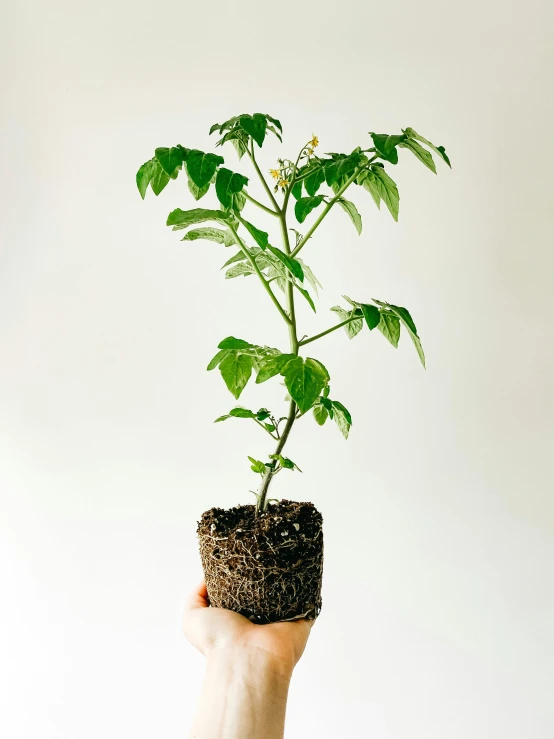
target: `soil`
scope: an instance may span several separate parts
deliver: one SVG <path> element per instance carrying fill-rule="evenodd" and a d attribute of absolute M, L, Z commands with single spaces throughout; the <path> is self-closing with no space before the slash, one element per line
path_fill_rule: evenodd
<path fill-rule="evenodd" d="M 254 505 L 240 505 L 230 509 L 213 508 L 203 513 L 197 529 L 201 559 L 204 571 L 210 605 L 233 610 L 247 617 L 254 623 L 268 623 L 303 618 L 316 619 L 321 609 L 321 589 L 323 562 L 322 516 L 312 503 L 283 500 L 268 504 L 266 511 L 256 515 Z"/>

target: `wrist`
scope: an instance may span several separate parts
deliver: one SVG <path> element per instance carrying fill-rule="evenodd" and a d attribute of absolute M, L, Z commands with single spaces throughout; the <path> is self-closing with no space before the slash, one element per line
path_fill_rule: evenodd
<path fill-rule="evenodd" d="M 219 672 L 225 672 L 229 677 L 257 685 L 264 683 L 270 683 L 276 687 L 288 689 L 293 669 L 293 665 L 283 659 L 278 657 L 259 647 L 249 645 L 245 646 L 222 646 L 214 647 L 207 653 L 207 669 L 217 670 Z"/>

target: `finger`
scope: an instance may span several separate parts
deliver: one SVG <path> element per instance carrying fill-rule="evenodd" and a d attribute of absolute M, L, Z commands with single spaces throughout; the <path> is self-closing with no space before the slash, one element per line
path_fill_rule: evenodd
<path fill-rule="evenodd" d="M 206 583 L 204 579 L 202 579 L 188 596 L 186 603 L 185 610 L 190 611 L 209 607 L 209 602 Z"/>

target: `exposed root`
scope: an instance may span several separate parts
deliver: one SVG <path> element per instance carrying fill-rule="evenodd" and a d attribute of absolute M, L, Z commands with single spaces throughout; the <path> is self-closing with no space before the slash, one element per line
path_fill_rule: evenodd
<path fill-rule="evenodd" d="M 299 503 L 283 500 L 279 504 L 270 506 L 263 513 L 255 514 L 255 505 L 237 506 L 229 510 L 215 508 L 204 513 L 198 525 L 199 548 L 211 606 L 231 609 L 244 615 L 257 624 L 306 618 L 316 619 L 321 609 L 321 588 L 323 556 L 322 516 L 311 503 Z"/>

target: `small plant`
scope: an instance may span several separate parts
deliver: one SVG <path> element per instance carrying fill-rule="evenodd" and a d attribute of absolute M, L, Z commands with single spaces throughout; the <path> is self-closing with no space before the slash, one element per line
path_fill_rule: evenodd
<path fill-rule="evenodd" d="M 283 469 L 300 469 L 283 451 L 294 423 L 311 411 L 317 424 L 323 425 L 330 417 L 347 438 L 352 424 L 351 414 L 340 402 L 330 397 L 330 374 L 317 358 L 300 356 L 305 347 L 343 327 L 350 340 L 366 326 L 371 331 L 376 328 L 393 346 L 397 348 L 402 325 L 408 333 L 424 367 L 425 357 L 416 326 L 407 309 L 381 300 L 355 300 L 343 295 L 347 305 L 332 307 L 339 321 L 314 336 L 300 338 L 295 307 L 295 296 L 301 296 L 315 312 L 314 298 L 306 284 L 317 294 L 319 284 L 312 270 L 299 256 L 333 207 L 337 205 L 344 210 L 360 235 L 362 230 L 362 219 L 354 203 L 344 197 L 347 189 L 354 185 L 369 192 L 378 208 L 383 201 L 394 219 L 398 221 L 399 197 L 397 186 L 385 169 L 385 164 L 397 165 L 399 147 L 408 150 L 435 174 L 436 169 L 431 150 L 450 166 L 444 147 L 435 146 L 410 127 L 398 135 L 370 133 L 373 145 L 367 148 L 358 147 L 349 154 L 330 153 L 320 157 L 315 151 L 320 143 L 315 135 L 303 146 L 295 160 L 282 159 L 269 171 L 274 189 L 269 185 L 256 159 L 255 146 L 261 148 L 269 132 L 282 141 L 282 127 L 280 121 L 264 113 L 237 116 L 211 127 L 210 134 L 217 133 L 221 136 L 215 146 L 231 142 L 240 160 L 246 154 L 267 195 L 267 203 L 263 204 L 251 196 L 246 188 L 250 178 L 225 167 L 223 156 L 181 146 L 156 148 L 154 157 L 140 167 L 136 178 L 141 197 L 145 197 L 149 185 L 156 196 L 183 170 L 187 173 L 189 192 L 197 202 L 214 186 L 220 209 L 172 210 L 166 224 L 180 230 L 203 223 L 217 224 L 190 229 L 183 237 L 184 242 L 205 239 L 237 250 L 225 263 L 227 279 L 256 275 L 271 302 L 288 329 L 289 349 L 284 351 L 230 336 L 220 341 L 217 353 L 207 366 L 208 371 L 218 367 L 229 390 L 236 399 L 240 397 L 254 370 L 258 384 L 277 376 L 283 377 L 290 399 L 287 416 L 280 416 L 264 408 L 255 411 L 238 406 L 218 418 L 216 422 L 234 418 L 252 420 L 277 443 L 266 462 L 249 457 L 252 470 L 263 477 L 257 497 L 256 511 L 264 511 L 268 502 L 267 494 L 272 478 Z M 244 213 L 247 205 L 273 215 L 280 230 L 282 248 L 272 245 L 268 233 L 258 228 Z M 303 224 L 314 210 L 318 217 L 303 235 L 287 224 L 291 209 L 298 224 Z M 275 286 L 284 294 L 284 300 L 278 297 Z M 321 192 L 323 186 L 331 191 Z"/>
<path fill-rule="evenodd" d="M 313 336 L 304 336 L 299 329 L 295 303 L 298 297 L 307 302 L 314 313 L 319 281 L 300 256 L 335 205 L 344 211 L 360 235 L 363 222 L 355 204 L 344 197 L 348 189 L 367 191 L 379 209 L 382 201 L 397 222 L 400 202 L 397 186 L 386 170 L 398 163 L 400 148 L 408 151 L 436 174 L 432 151 L 450 167 L 444 147 L 436 146 L 409 127 L 396 136 L 371 132 L 367 148 L 358 147 L 350 153 L 316 154 L 319 141 L 314 134 L 294 159 L 279 158 L 266 179 L 256 157 L 256 148 L 261 148 L 269 133 L 282 141 L 282 123 L 267 114 L 240 115 L 211 127 L 210 134 L 218 133 L 217 147 L 231 142 L 240 160 L 246 157 L 266 192 L 263 204 L 248 192 L 249 177 L 224 166 L 223 156 L 181 146 L 156 148 L 154 157 L 141 166 L 135 178 L 143 200 L 149 185 L 156 196 L 184 170 L 190 193 L 197 202 L 214 186 L 218 208 L 174 209 L 166 220 L 173 230 L 188 229 L 182 241 L 208 240 L 233 248 L 234 254 L 224 263 L 226 279 L 255 276 L 288 330 L 289 346 L 283 350 L 232 336 L 223 339 L 207 370 L 218 368 L 229 391 L 237 401 L 254 372 L 256 384 L 281 376 L 288 391 L 288 412 L 283 415 L 263 407 L 256 411 L 237 406 L 215 420 L 249 419 L 275 442 L 265 461 L 248 456 L 253 471 L 261 477 L 254 514 L 242 506 L 226 511 L 217 508 L 205 513 L 199 527 L 202 557 L 211 603 L 236 610 L 259 622 L 282 620 L 307 614 L 314 619 L 319 614 L 322 560 L 321 516 L 312 505 L 282 501 L 271 528 L 266 517 L 270 481 L 283 470 L 299 470 L 298 465 L 283 453 L 294 424 L 310 412 L 319 426 L 331 419 L 347 439 L 353 421 L 349 410 L 331 394 L 329 370 L 317 358 L 303 354 L 319 340 L 342 328 L 351 340 L 365 328 L 378 331 L 397 348 L 402 326 L 412 340 L 422 365 L 426 365 L 419 333 L 408 309 L 367 296 L 343 297 L 345 304 L 332 307 L 336 321 Z M 274 218 L 281 244 L 253 222 L 257 208 Z M 275 572 L 288 570 L 288 579 L 275 580 Z M 291 211 L 299 228 L 290 227 Z M 248 546 L 240 538 L 252 533 Z M 288 600 L 282 593 L 295 592 Z M 267 575 L 260 578 L 265 563 Z"/>

